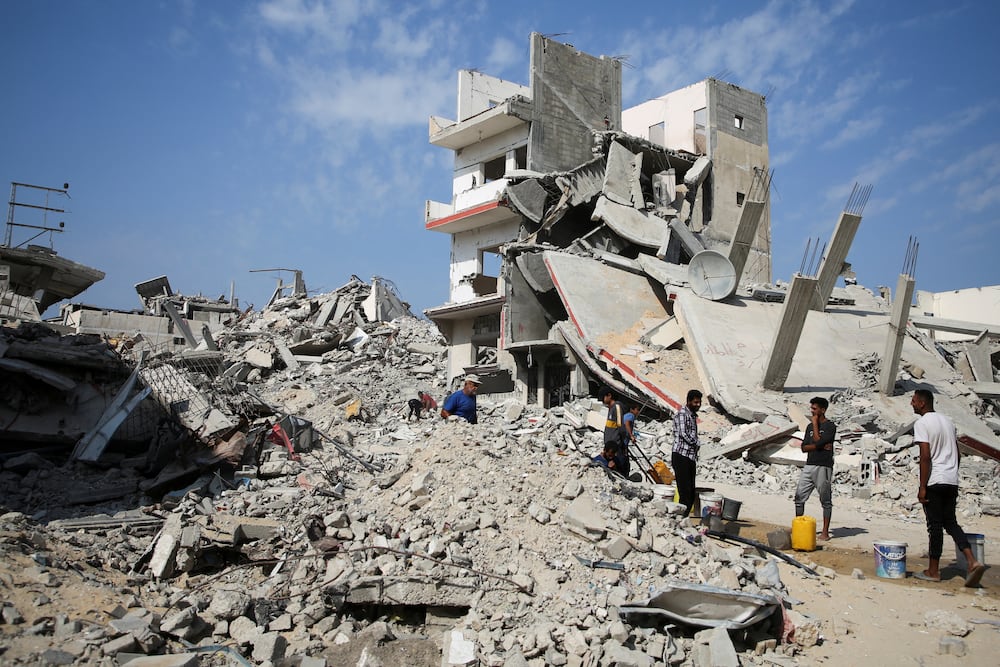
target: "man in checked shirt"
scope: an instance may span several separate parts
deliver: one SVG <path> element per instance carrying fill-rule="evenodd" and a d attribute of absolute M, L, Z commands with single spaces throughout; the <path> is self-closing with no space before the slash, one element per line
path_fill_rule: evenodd
<path fill-rule="evenodd" d="M 686 405 L 674 415 L 673 423 L 675 439 L 671 460 L 680 503 L 685 506 L 685 516 L 689 515 L 695 499 L 695 478 L 697 457 L 700 446 L 697 430 L 697 414 L 702 402 L 702 393 L 696 389 L 692 389 L 687 392 Z"/>

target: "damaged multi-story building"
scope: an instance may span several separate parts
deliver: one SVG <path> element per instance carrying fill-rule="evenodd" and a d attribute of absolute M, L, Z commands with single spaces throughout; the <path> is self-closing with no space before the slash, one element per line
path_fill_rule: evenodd
<path fill-rule="evenodd" d="M 606 384 L 630 401 L 667 414 L 679 408 L 689 387 L 700 387 L 716 408 L 733 419 L 778 424 L 779 432 L 811 395 L 824 394 L 840 402 L 864 395 L 885 429 L 905 428 L 913 417 L 905 394 L 920 386 L 935 390 L 944 409 L 955 415 L 965 449 L 1000 457 L 993 426 L 997 389 L 991 360 L 996 329 L 983 322 L 949 322 L 911 315 L 918 242 L 912 237 L 898 248 L 904 267 L 894 292 L 884 287 L 876 294 L 860 285 L 847 259 L 873 186 L 856 184 L 824 245 L 808 246 L 799 271 L 787 281 L 771 281 L 767 108 L 763 95 L 711 78 L 628 109 L 621 109 L 621 60 L 592 56 L 532 33 L 529 86 L 521 86 L 474 71 L 459 71 L 457 121 L 431 118 L 430 143 L 454 150 L 453 198 L 451 203 L 427 202 L 425 228 L 452 236 L 449 302 L 425 311 L 449 341 L 448 378 L 453 382 L 470 371 L 486 378 L 479 391 L 549 407 L 592 393 L 597 383 Z M 955 358 L 939 349 L 925 332 L 939 330 L 980 337 L 967 356 L 978 364 L 978 372 L 956 373 Z M 723 453 L 739 454 L 739 442 Z"/>
<path fill-rule="evenodd" d="M 644 252 L 666 261 L 664 270 L 687 263 L 699 248 L 724 250 L 729 245 L 753 187 L 762 188 L 769 167 L 766 103 L 761 95 L 712 78 L 623 110 L 620 59 L 595 57 L 536 33 L 531 35 L 530 85 L 524 86 L 466 69 L 458 73 L 457 121 L 431 117 L 429 143 L 455 151 L 452 202 L 426 202 L 426 229 L 451 235 L 449 302 L 425 311 L 450 341 L 449 377 L 475 371 L 488 379 L 482 391 L 511 392 L 528 402 L 550 406 L 588 392 L 589 373 L 581 373 L 568 343 L 555 326 L 569 314 L 551 297 L 551 278 L 538 269 L 541 256 L 523 246 L 577 248 L 635 261 Z M 743 244 L 743 280 L 770 282 L 770 218 L 767 197 L 760 197 L 755 231 Z M 596 297 L 613 304 L 617 299 L 610 286 L 595 285 Z"/>

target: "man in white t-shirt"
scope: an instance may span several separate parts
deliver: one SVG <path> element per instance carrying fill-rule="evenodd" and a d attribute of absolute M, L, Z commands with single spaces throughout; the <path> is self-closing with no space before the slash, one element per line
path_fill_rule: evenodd
<path fill-rule="evenodd" d="M 967 560 L 968 568 L 965 585 L 971 587 L 978 586 L 986 567 L 976 559 L 964 531 L 957 522 L 956 511 L 959 477 L 959 456 L 956 429 L 950 418 L 934 411 L 934 398 L 930 390 L 917 389 L 911 400 L 912 409 L 921 417 L 914 423 L 914 440 L 919 448 L 919 482 L 918 501 L 923 505 L 929 538 L 927 570 L 914 573 L 915 578 L 927 581 L 940 581 L 939 563 L 943 548 L 943 530 L 947 531 Z"/>

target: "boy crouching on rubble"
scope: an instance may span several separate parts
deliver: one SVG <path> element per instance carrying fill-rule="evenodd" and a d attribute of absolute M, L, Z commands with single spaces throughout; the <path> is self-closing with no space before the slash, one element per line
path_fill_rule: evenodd
<path fill-rule="evenodd" d="M 602 453 L 593 457 L 592 462 L 600 465 L 619 474 L 625 469 L 622 455 L 614 443 L 605 443 Z"/>

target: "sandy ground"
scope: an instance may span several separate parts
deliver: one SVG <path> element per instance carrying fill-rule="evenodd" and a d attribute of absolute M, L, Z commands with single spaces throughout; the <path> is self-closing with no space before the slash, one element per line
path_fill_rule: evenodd
<path fill-rule="evenodd" d="M 911 576 L 926 566 L 927 537 L 921 514 L 881 512 L 870 500 L 836 498 L 831 528 L 833 539 L 812 553 L 797 552 L 790 554 L 802 562 L 829 567 L 837 573 L 835 579 L 813 578 L 791 564 L 780 563 L 781 576 L 792 596 L 803 602 L 795 610 L 823 621 L 823 644 L 806 650 L 798 664 L 851 665 L 1000 665 L 1000 568 L 988 568 L 979 589 L 964 588 L 964 571 L 954 566 L 954 544 L 946 534 L 941 583 L 926 583 Z M 790 528 L 794 513 L 791 497 L 762 495 L 742 487 L 705 483 L 725 496 L 742 502 L 738 521 L 728 527 L 742 536 L 766 542 L 765 534 L 776 526 Z M 968 622 L 972 630 L 965 638 L 966 656 L 939 655 L 939 640 L 948 633 L 938 627 L 927 627 L 924 614 L 934 609 L 953 612 Z M 906 579 L 877 578 L 873 543 L 878 540 L 894 540 L 907 542 Z M 985 516 L 972 520 L 958 519 L 966 531 L 985 534 L 985 562 L 1000 551 L 1000 518 Z M 815 493 L 807 505 L 806 514 L 818 517 L 822 514 Z M 858 567 L 866 578 L 856 580 L 850 574 Z M 971 623 L 983 619 L 990 623 Z"/>

